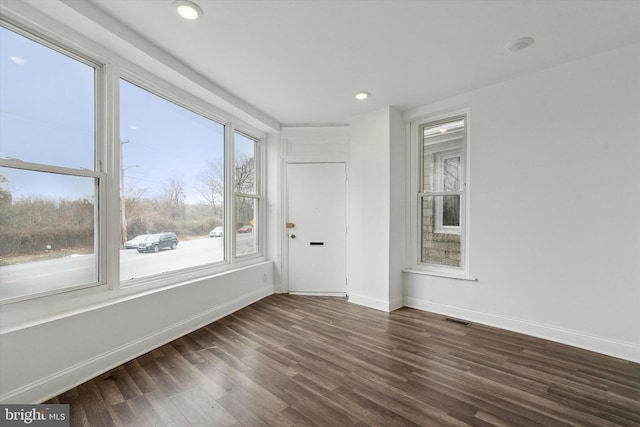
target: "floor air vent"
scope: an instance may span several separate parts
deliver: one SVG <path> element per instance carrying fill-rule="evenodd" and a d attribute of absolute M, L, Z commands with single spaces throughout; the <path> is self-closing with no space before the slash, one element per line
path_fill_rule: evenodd
<path fill-rule="evenodd" d="M 464 320 L 452 318 L 445 318 L 445 320 L 451 322 L 459 324 L 465 326 L 469 326 L 472 324 L 469 322 Z"/>

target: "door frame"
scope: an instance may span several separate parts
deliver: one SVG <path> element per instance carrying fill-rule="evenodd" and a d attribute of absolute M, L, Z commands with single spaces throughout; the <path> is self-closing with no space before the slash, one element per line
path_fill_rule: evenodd
<path fill-rule="evenodd" d="M 348 164 L 346 161 L 338 160 L 334 161 L 328 160 L 304 160 L 298 161 L 296 160 L 284 161 L 284 167 L 282 173 L 283 180 L 282 193 L 282 214 L 280 228 L 282 243 L 282 262 L 281 260 L 282 270 L 281 274 L 282 280 L 282 293 L 289 293 L 290 289 L 289 266 L 289 239 L 288 230 L 285 225 L 288 222 L 289 204 L 288 166 L 291 164 L 343 164 L 345 168 L 345 222 L 346 226 L 345 235 L 345 293 L 318 293 L 313 295 L 349 296 L 348 277 L 349 229 L 348 223 L 349 215 L 349 207 Z"/>

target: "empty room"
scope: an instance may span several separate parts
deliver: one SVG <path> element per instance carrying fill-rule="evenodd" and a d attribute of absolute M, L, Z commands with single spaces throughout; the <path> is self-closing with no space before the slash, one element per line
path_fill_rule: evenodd
<path fill-rule="evenodd" d="M 0 417 L 2 425 L 119 426 L 640 426 L 640 4 L 638 0 L 5 0 L 0 2 Z"/>

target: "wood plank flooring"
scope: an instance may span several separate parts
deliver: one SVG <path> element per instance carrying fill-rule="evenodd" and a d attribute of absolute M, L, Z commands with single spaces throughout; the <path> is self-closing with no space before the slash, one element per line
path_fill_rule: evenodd
<path fill-rule="evenodd" d="M 559 344 L 476 324 L 465 326 L 445 320 L 442 316 L 407 308 L 385 313 L 348 303 L 344 298 L 273 295 L 114 369 L 50 400 L 49 403 L 70 403 L 72 426 L 386 426 L 640 426 L 640 365 Z"/>

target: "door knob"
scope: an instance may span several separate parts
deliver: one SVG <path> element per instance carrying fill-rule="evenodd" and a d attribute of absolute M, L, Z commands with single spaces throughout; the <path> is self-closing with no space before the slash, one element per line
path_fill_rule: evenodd
<path fill-rule="evenodd" d="M 292 234 L 290 235 L 291 239 L 295 239 L 296 237 L 296 235 L 294 234 Z"/>

